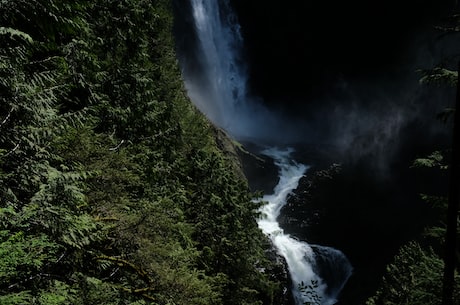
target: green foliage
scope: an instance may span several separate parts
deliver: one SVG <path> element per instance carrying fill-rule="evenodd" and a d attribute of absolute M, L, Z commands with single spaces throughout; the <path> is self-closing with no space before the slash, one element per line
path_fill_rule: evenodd
<path fill-rule="evenodd" d="M 424 158 L 418 158 L 414 161 L 412 166 L 414 167 L 423 168 L 423 167 L 427 168 L 431 168 L 448 169 L 448 165 L 447 165 L 443 163 L 444 159 L 443 153 L 439 151 L 435 151 L 428 156 Z"/>
<path fill-rule="evenodd" d="M 0 250 L 0 259 L 2 263 L 0 267 L 0 281 L 4 283 L 8 283 L 11 288 L 21 284 L 22 280 L 34 275 L 45 266 L 55 256 L 58 250 L 58 245 L 49 240 L 48 236 L 41 234 L 37 236 L 27 236 L 24 232 L 20 231 L 14 234 L 10 231 L 2 231 L 0 234 L 1 239 Z"/>
<path fill-rule="evenodd" d="M 9 39 L 19 38 L 25 40 L 30 43 L 34 42 L 33 41 L 33 39 L 28 34 L 18 30 L 12 28 L 4 27 L 0 27 L 0 35 L 5 36 L 5 35 L 9 35 L 12 37 Z"/>
<path fill-rule="evenodd" d="M 388 265 L 380 287 L 374 296 L 367 301 L 366 305 L 376 305 L 381 304 L 390 305 L 441 304 L 442 295 L 443 275 L 444 263 L 441 257 L 444 249 L 446 230 L 447 209 L 448 201 L 446 197 L 421 194 L 422 199 L 433 207 L 433 209 L 439 213 L 439 223 L 425 230 L 422 240 L 418 242 L 413 241 L 402 247 L 392 263 Z M 436 151 L 424 158 L 419 158 L 414 161 L 412 167 L 417 168 L 424 168 L 445 170 L 449 167 L 445 164 L 443 152 Z M 454 300 L 460 300 L 460 276 L 456 273 L 455 284 Z M 457 240 L 460 240 L 460 232 L 458 224 L 457 227 Z"/>
<path fill-rule="evenodd" d="M 51 284 L 48 290 L 42 292 L 34 301 L 41 305 L 69 305 L 74 304 L 76 292 L 76 290 L 71 288 L 71 287 L 62 281 L 54 280 Z"/>
<path fill-rule="evenodd" d="M 430 242 L 434 248 L 440 249 L 445 242 L 446 224 L 448 205 L 448 198 L 444 196 L 436 196 L 424 194 L 420 194 L 421 199 L 430 205 L 439 215 L 439 223 L 425 230 L 424 237 L 430 239 Z M 417 168 L 434 168 L 444 170 L 450 169 L 449 167 L 445 162 L 444 154 L 440 151 L 436 151 L 424 158 L 419 158 L 414 161 L 412 167 Z M 457 232 L 457 238 L 460 242 L 460 219 L 458 219 Z"/>
<path fill-rule="evenodd" d="M 171 33 L 172 14 L 169 0 L 78 1 L 36 0 L 26 1 L 0 0 L 0 164 L 0 304 L 134 304 L 261 304 L 261 299 L 268 300 L 280 286 L 261 270 L 271 268 L 264 256 L 265 238 L 255 224 L 257 204 L 252 201 L 246 183 L 235 170 L 234 162 L 216 145 L 213 127 L 190 103 L 186 97 L 177 65 Z"/>
<path fill-rule="evenodd" d="M 201 149 L 193 152 L 187 159 L 192 167 L 188 189 L 193 191 L 188 193 L 190 199 L 188 204 L 185 208 L 187 217 L 193 222 L 196 229 L 194 236 L 202 253 L 201 262 L 203 267 L 208 273 L 215 274 L 223 273 L 227 275 L 229 282 L 224 295 L 227 304 L 233 304 L 242 299 L 248 301 L 257 299 L 257 291 L 248 289 L 254 281 L 251 275 L 257 274 L 256 265 L 257 257 L 253 255 L 252 250 L 260 247 L 261 234 L 255 221 L 255 212 L 259 204 L 252 201 L 247 191 L 247 186 L 240 181 L 235 172 L 228 170 L 229 164 L 218 151 L 208 151 Z"/>
<path fill-rule="evenodd" d="M 386 304 L 390 305 L 431 304 L 441 304 L 442 279 L 443 261 L 430 249 L 423 249 L 417 242 L 411 242 L 403 247 L 395 258 L 393 263 L 388 265 L 381 288 L 377 291 L 376 295 L 367 301 L 366 305 Z M 456 299 L 459 300 L 460 294 L 460 277 L 457 275 Z"/>
<path fill-rule="evenodd" d="M 26 304 L 30 303 L 33 298 L 29 291 L 20 291 L 20 292 L 8 294 L 9 295 L 0 295 L 0 303 L 6 305 L 11 305 Z"/>
<path fill-rule="evenodd" d="M 439 67 L 429 70 L 422 70 L 418 71 L 422 74 L 421 80 L 420 78 L 420 83 L 424 84 L 445 85 L 455 87 L 457 83 L 458 75 L 457 71 L 454 71 Z"/>

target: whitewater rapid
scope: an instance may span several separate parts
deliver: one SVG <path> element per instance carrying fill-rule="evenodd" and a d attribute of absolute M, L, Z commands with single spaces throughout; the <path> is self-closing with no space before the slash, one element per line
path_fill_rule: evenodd
<path fill-rule="evenodd" d="M 298 187 L 298 183 L 308 169 L 308 166 L 296 162 L 291 158 L 292 148 L 281 149 L 275 148 L 268 148 L 261 153 L 272 158 L 279 169 L 279 182 L 275 187 L 272 194 L 263 196 L 262 201 L 267 203 L 260 208 L 261 216 L 258 220 L 259 227 L 271 240 L 279 255 L 285 258 L 293 286 L 292 292 L 297 305 L 306 304 L 331 305 L 336 303 L 338 295 L 351 274 L 352 268 L 345 256 L 338 250 L 331 248 L 316 245 L 312 246 L 305 242 L 296 239 L 284 233 L 277 220 L 282 208 L 286 204 L 289 194 Z M 334 277 L 329 279 L 330 283 L 325 282 L 318 273 L 326 269 L 334 274 Z M 317 264 L 316 255 L 321 255 L 322 265 Z M 299 290 L 299 284 L 308 289 L 303 291 Z"/>

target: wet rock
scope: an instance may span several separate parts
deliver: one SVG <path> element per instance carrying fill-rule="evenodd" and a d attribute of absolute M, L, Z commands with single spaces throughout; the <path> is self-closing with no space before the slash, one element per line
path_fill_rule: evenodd
<path fill-rule="evenodd" d="M 301 239 L 309 242 L 316 241 L 309 229 L 319 224 L 324 215 L 328 212 L 326 205 L 322 204 L 322 200 L 326 194 L 330 192 L 330 185 L 335 177 L 340 173 L 342 167 L 338 164 L 331 164 L 327 169 L 310 170 L 308 174 L 301 179 L 297 188 L 288 198 L 286 205 L 282 208 L 281 213 L 278 219 L 280 226 L 284 228 L 286 233 L 291 234 Z"/>
<path fill-rule="evenodd" d="M 238 151 L 239 156 L 243 167 L 243 171 L 248 181 L 251 191 L 256 192 L 260 191 L 264 194 L 268 194 L 272 193 L 274 188 L 279 181 L 278 172 L 278 168 L 274 163 L 273 159 L 259 153 L 264 148 L 249 142 L 243 142 Z"/>

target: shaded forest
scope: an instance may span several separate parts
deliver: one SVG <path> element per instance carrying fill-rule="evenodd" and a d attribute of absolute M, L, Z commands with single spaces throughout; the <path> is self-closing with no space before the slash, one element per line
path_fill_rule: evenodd
<path fill-rule="evenodd" d="M 197 112 L 186 96 L 177 64 L 171 32 L 172 16 L 169 0 L 77 1 L 38 0 L 26 1 L 11 0 L 0 2 L 0 297 L 0 304 L 260 304 L 277 304 L 276 296 L 282 295 L 282 285 L 272 277 L 272 268 L 280 268 L 266 259 L 265 250 L 270 247 L 254 221 L 258 204 L 254 203 L 246 182 L 231 151 L 232 143 Z"/>

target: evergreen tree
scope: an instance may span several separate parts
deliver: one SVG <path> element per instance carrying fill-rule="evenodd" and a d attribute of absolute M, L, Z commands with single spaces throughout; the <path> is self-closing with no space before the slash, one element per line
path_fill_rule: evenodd
<path fill-rule="evenodd" d="M 42 0 L 21 1 L 7 0 L 0 3 L 0 304 L 260 304 L 262 299 L 270 301 L 275 290 L 282 287 L 261 270 L 271 268 L 264 256 L 265 239 L 255 223 L 257 205 L 253 203 L 247 185 L 234 170 L 234 162 L 216 144 L 213 126 L 191 105 L 185 94 L 175 56 L 171 30 L 172 15 L 169 1 L 125 0 L 74 1 Z"/>

